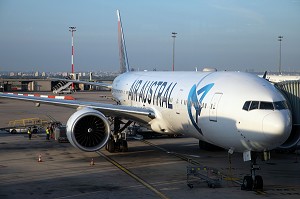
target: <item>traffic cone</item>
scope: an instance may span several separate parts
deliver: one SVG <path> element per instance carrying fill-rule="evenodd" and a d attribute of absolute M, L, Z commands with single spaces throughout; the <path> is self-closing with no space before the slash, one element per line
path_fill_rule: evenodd
<path fill-rule="evenodd" d="M 42 155 L 40 153 L 38 157 L 38 162 L 42 162 Z"/>
<path fill-rule="evenodd" d="M 90 164 L 90 166 L 91 166 L 95 165 L 94 160 L 92 157 Z"/>

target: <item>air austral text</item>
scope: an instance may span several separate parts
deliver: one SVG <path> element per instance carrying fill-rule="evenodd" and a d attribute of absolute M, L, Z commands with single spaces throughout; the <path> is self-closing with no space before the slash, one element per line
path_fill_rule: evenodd
<path fill-rule="evenodd" d="M 173 105 L 172 102 L 171 97 L 170 97 L 172 93 L 174 88 L 177 84 L 176 82 L 156 81 L 155 81 L 136 80 L 131 86 L 128 95 L 128 100 L 130 100 L 143 103 L 145 104 L 154 105 L 171 109 L 173 109 Z"/>

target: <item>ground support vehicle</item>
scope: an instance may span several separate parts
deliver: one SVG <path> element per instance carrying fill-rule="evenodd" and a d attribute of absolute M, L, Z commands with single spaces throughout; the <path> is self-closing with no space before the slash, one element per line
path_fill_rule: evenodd
<path fill-rule="evenodd" d="M 187 185 L 189 188 L 193 188 L 194 187 L 194 183 L 205 182 L 207 183 L 208 187 L 212 188 L 221 187 L 222 177 L 221 173 L 216 170 L 207 167 L 201 166 L 187 165 Z"/>

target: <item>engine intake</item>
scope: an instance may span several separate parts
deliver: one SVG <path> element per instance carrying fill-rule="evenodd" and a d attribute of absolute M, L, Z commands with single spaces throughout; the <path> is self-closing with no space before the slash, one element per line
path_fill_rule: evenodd
<path fill-rule="evenodd" d="M 69 119 L 66 126 L 67 130 L 67 136 L 71 144 L 75 147 L 80 149 L 84 151 L 91 152 L 99 150 L 106 145 L 110 135 L 110 126 L 107 118 L 100 112 L 96 110 L 89 108 L 84 108 L 75 112 Z"/>
<path fill-rule="evenodd" d="M 300 141 L 300 126 L 298 126 L 294 125 L 292 129 L 291 133 L 289 137 L 279 148 L 280 149 L 296 149 L 297 145 Z"/>

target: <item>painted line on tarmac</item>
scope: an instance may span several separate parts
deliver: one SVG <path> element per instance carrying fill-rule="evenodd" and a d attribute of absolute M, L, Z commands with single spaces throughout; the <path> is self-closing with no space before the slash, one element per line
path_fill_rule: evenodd
<path fill-rule="evenodd" d="M 99 151 L 96 152 L 96 153 L 101 156 L 105 158 L 107 161 L 111 163 L 118 168 L 137 181 L 143 185 L 147 188 L 152 191 L 161 198 L 164 199 L 169 199 L 168 197 L 154 187 L 150 184 L 145 181 L 130 171 L 114 160 L 107 156 L 101 152 Z"/>
<path fill-rule="evenodd" d="M 146 140 L 142 139 L 144 140 L 139 140 L 142 142 L 149 145 L 154 147 L 160 150 L 176 157 L 193 165 L 197 166 L 201 166 L 201 163 L 200 163 L 195 160 L 191 158 L 186 155 L 181 154 L 173 152 L 171 152 L 150 142 Z M 242 182 L 239 182 L 241 181 L 235 178 L 229 177 L 228 175 L 222 174 L 217 169 L 213 168 L 214 172 L 215 173 L 219 175 L 220 173 L 223 177 L 223 180 L 231 181 L 239 185 L 242 185 Z M 207 168 L 209 168 L 208 166 Z"/>

